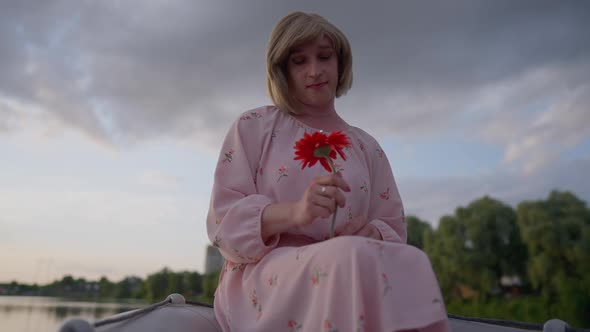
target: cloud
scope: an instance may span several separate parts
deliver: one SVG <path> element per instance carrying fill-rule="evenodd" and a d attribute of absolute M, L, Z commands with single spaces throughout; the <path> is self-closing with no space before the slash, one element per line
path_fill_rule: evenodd
<path fill-rule="evenodd" d="M 486 175 L 448 178 L 398 178 L 398 184 L 407 213 L 415 215 L 428 221 L 436 227 L 442 215 L 453 214 L 457 207 L 466 206 L 473 201 L 487 195 L 500 200 L 514 207 L 519 203 L 526 200 L 545 200 L 552 189 L 571 191 L 580 198 L 590 203 L 590 179 L 587 174 L 590 167 L 590 158 L 585 158 L 568 162 L 556 163 L 549 167 L 529 175 L 524 176 L 519 172 L 497 170 Z"/>
<path fill-rule="evenodd" d="M 8 133 L 16 129 L 17 125 L 21 116 L 19 112 L 12 107 L 6 102 L 0 101 L 0 135 Z"/>
<path fill-rule="evenodd" d="M 138 174 L 137 179 L 138 184 L 153 187 L 173 187 L 182 182 L 182 178 L 177 176 L 171 175 L 159 170 L 147 170 Z"/>
<path fill-rule="evenodd" d="M 32 1 L 23 1 L 16 5 L 1 5 L 0 41 L 4 46 L 0 54 L 0 94 L 28 104 L 36 104 L 61 122 L 107 144 L 124 145 L 165 137 L 188 139 L 205 144 L 220 140 L 230 121 L 241 111 L 268 102 L 264 87 L 264 51 L 270 30 L 279 18 L 297 8 L 288 2 L 251 1 L 246 4 L 231 2 L 204 3 L 185 1 L 171 3 L 46 1 L 42 6 Z M 590 44 L 587 32 L 590 24 L 584 15 L 589 5 L 578 2 L 471 2 L 458 1 L 445 5 L 428 2 L 400 2 L 349 4 L 303 1 L 296 6 L 302 10 L 322 13 L 340 27 L 350 38 L 355 53 L 355 84 L 349 96 L 342 99 L 342 112 L 354 122 L 376 132 L 402 135 L 435 133 L 449 128 L 458 115 L 467 112 L 480 96 L 480 87 L 508 80 L 529 71 L 558 63 L 588 63 Z"/>
<path fill-rule="evenodd" d="M 550 67 L 535 70 L 511 81 L 499 83 L 488 88 L 479 108 L 493 110 L 485 116 L 481 131 L 486 140 L 505 146 L 504 164 L 518 164 L 525 174 L 529 174 L 558 161 L 561 154 L 578 144 L 590 136 L 590 84 L 587 79 L 590 75 L 590 64 L 580 65 L 575 64 Z"/>

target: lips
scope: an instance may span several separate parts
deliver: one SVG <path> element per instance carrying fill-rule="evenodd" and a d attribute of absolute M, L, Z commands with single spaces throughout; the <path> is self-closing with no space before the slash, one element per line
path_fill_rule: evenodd
<path fill-rule="evenodd" d="M 328 83 L 326 80 L 325 82 L 321 82 L 305 86 L 308 88 L 312 88 L 315 89 L 320 88 Z"/>

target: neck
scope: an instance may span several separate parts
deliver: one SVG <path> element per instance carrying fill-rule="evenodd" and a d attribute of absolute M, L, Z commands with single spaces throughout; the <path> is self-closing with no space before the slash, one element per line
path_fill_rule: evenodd
<path fill-rule="evenodd" d="M 338 117 L 338 116 L 335 110 L 334 102 L 333 101 L 325 105 L 318 106 L 308 105 L 300 103 L 299 116 L 302 118 L 317 118 L 317 119 Z"/>
<path fill-rule="evenodd" d="M 322 129 L 329 131 L 342 130 L 347 126 L 346 122 L 338 115 L 334 107 L 334 103 L 333 102 L 324 107 L 312 107 L 308 105 L 300 105 L 299 113 L 293 116 L 305 124 L 313 128 Z"/>

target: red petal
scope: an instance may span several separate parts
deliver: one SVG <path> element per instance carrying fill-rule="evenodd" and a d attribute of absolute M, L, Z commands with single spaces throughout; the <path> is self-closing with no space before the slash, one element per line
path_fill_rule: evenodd
<path fill-rule="evenodd" d="M 316 132 L 311 135 L 305 132 L 303 137 L 295 143 L 294 147 L 295 151 L 295 156 L 294 160 L 301 160 L 302 170 L 306 167 L 312 167 L 319 161 L 325 169 L 331 172 L 329 165 L 322 157 L 316 157 L 314 153 L 316 148 L 322 146 L 330 146 L 331 149 L 330 156 L 334 160 L 337 156 L 333 148 L 341 148 L 341 144 L 346 144 L 348 141 L 346 136 L 340 133 L 339 135 L 330 135 L 335 144 L 332 143 L 329 137 L 324 134 L 319 132 Z M 342 155 L 339 151 L 338 153 Z"/>

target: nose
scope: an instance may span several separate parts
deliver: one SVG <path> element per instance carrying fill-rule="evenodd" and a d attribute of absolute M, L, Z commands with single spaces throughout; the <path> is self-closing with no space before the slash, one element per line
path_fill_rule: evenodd
<path fill-rule="evenodd" d="M 314 60 L 309 61 L 309 66 L 308 71 L 309 77 L 314 78 L 318 77 L 321 73 L 321 65 L 317 59 L 312 59 Z"/>

